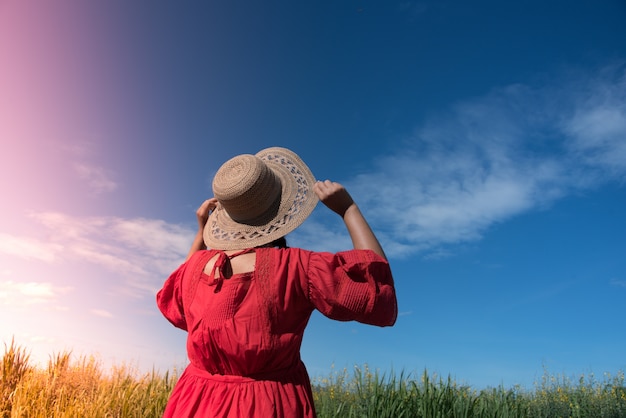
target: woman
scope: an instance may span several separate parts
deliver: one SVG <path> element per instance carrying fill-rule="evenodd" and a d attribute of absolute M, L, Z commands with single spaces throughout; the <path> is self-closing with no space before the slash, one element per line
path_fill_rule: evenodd
<path fill-rule="evenodd" d="M 175 326 L 188 332 L 187 349 L 190 363 L 176 384 L 165 411 L 164 417 L 316 417 L 309 378 L 300 356 L 300 348 L 304 330 L 312 311 L 316 309 L 329 318 L 343 321 L 352 320 L 379 326 L 394 325 L 397 314 L 397 304 L 392 275 L 382 248 L 351 196 L 339 183 L 315 181 L 308 167 L 290 150 L 274 147 L 253 155 L 240 155 L 224 163 L 215 176 L 213 183 L 214 198 L 205 201 L 197 211 L 199 229 L 186 260 L 167 280 L 157 296 L 157 303 L 164 316 Z M 312 212 L 318 200 L 342 217 L 355 249 L 334 254 L 308 251 L 296 248 L 275 248 L 274 243 L 299 226 Z"/>

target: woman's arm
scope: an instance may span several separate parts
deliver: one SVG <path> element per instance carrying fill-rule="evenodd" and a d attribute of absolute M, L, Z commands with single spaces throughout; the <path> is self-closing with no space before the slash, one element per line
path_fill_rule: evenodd
<path fill-rule="evenodd" d="M 217 198 L 210 198 L 212 199 L 205 200 L 196 212 L 196 216 L 198 221 L 198 230 L 190 249 L 186 259 L 187 260 L 196 252 L 207 248 L 204 242 L 203 237 L 203 231 L 211 211 L 214 210 L 217 205 Z"/>
<path fill-rule="evenodd" d="M 314 186 L 314 190 L 324 205 L 342 217 L 350 235 L 354 249 L 368 249 L 373 251 L 382 257 L 386 260 L 386 256 L 378 240 L 365 219 L 360 210 L 346 189 L 341 184 L 327 180 L 323 182 L 319 180 Z"/>

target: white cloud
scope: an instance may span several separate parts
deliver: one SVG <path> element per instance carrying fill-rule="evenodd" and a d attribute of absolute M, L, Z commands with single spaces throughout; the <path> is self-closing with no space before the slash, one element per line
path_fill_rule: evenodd
<path fill-rule="evenodd" d="M 159 220 L 141 218 L 129 219 L 114 217 L 75 217 L 55 212 L 31 212 L 29 217 L 41 226 L 38 230 L 40 235 L 33 237 L 0 234 L 0 253 L 27 259 L 32 259 L 47 263 L 55 263 L 57 268 L 63 268 L 90 265 L 102 268 L 93 272 L 95 276 L 103 277 L 110 276 L 108 288 L 117 294 L 135 298 L 141 298 L 153 295 L 168 275 L 184 260 L 195 231 Z M 4 282 L 4 287 L 0 287 L 0 298 L 6 299 L 18 293 L 20 303 L 32 303 L 49 301 L 51 307 L 56 300 L 52 295 L 58 295 L 59 290 L 50 284 Z M 3 275 L 7 278 L 16 274 L 11 271 L 4 271 Z M 46 291 L 55 293 L 46 295 Z"/>
<path fill-rule="evenodd" d="M 568 143 L 572 152 L 582 161 L 588 165 L 607 171 L 609 175 L 623 178 L 626 170 L 626 72 L 619 73 L 620 69 L 611 67 L 606 69 L 595 78 L 588 81 L 572 100 L 574 104 L 574 110 L 570 116 L 563 121 L 563 130 L 571 139 Z"/>
<path fill-rule="evenodd" d="M 401 256 L 426 250 L 440 253 L 442 246 L 479 239 L 489 227 L 524 212 L 541 208 L 574 191 L 595 187 L 609 180 L 622 181 L 626 176 L 626 74 L 624 66 L 613 66 L 592 75 L 564 78 L 560 85 L 535 88 L 517 84 L 496 90 L 485 96 L 459 103 L 446 113 L 434 116 L 419 127 L 397 152 L 379 156 L 369 172 L 363 173 L 344 182 L 359 204 L 382 241 L 389 256 Z"/>
<path fill-rule="evenodd" d="M 0 282 L 0 300 L 4 306 L 21 306 L 37 304 L 47 304 L 52 306 L 58 302 L 58 297 L 73 290 L 73 287 L 60 287 L 48 282 L 18 282 L 9 280 Z"/>
<path fill-rule="evenodd" d="M 38 242 L 41 246 L 59 249 L 55 253 L 58 259 L 62 258 L 65 262 L 94 264 L 105 268 L 121 279 L 114 282 L 120 285 L 118 291 L 127 295 L 137 297 L 151 293 L 184 258 L 187 252 L 194 232 L 181 226 L 169 224 L 164 221 L 140 218 L 128 219 L 113 217 L 74 217 L 59 213 L 44 212 L 30 213 L 30 217 L 44 227 L 42 231 L 48 238 L 47 242 L 42 242 L 29 238 L 14 238 L 26 242 Z M 41 261 L 51 261 L 51 258 L 45 258 Z"/>
<path fill-rule="evenodd" d="M 63 249 L 62 244 L 46 242 L 32 238 L 15 236 L 10 234 L 0 233 L 0 253 L 4 253 L 9 255 L 13 255 L 28 259 L 37 259 L 43 261 L 51 262 L 56 260 L 58 255 Z"/>
<path fill-rule="evenodd" d="M 382 242 L 388 255 L 399 257 L 418 252 L 427 252 L 426 256 L 439 257 L 448 253 L 445 246 L 479 239 L 493 225 L 530 210 L 536 210 L 573 191 L 595 186 L 608 179 L 623 179 L 626 173 L 626 86 L 623 68 L 618 67 L 583 80 L 577 79 L 551 88 L 535 88 L 519 85 L 509 86 L 457 105 L 447 113 L 436 115 L 422 125 L 405 141 L 404 148 L 378 157 L 370 170 L 344 182 L 367 216 Z M 154 291 L 185 256 L 194 231 L 156 219 L 104 217 L 79 218 L 57 213 L 31 213 L 31 218 L 42 224 L 47 240 L 0 234 L 0 252 L 47 261 L 84 262 L 102 266 L 122 278 L 121 292 L 131 296 L 145 295 Z M 308 220 L 290 239 L 290 245 L 318 250 L 337 251 L 352 247 L 341 221 L 326 222 L 317 217 Z M 97 171 L 85 166 L 81 168 L 86 178 L 98 178 Z M 104 180 L 99 190 L 113 190 Z"/>
<path fill-rule="evenodd" d="M 341 224 L 337 223 L 338 228 L 329 228 L 327 223 L 323 224 L 313 218 L 309 218 L 306 222 L 295 231 L 287 238 L 289 246 L 303 248 L 315 251 L 321 251 L 336 252 L 353 248 L 350 239 Z"/>

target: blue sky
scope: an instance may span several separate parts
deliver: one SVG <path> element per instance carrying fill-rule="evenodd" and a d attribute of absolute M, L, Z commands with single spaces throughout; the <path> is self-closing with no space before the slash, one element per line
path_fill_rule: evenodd
<path fill-rule="evenodd" d="M 4 196 L 0 221 L 0 337 L 6 342 L 14 338 L 44 362 L 52 352 L 70 348 L 76 354 L 99 354 L 105 363 L 130 362 L 143 370 L 177 368 L 185 364 L 184 333 L 172 328 L 156 310 L 153 296 L 169 273 L 183 260 L 195 232 L 195 209 L 209 194 L 212 176 L 226 158 L 272 146 L 290 147 L 308 163 L 316 177 L 345 183 L 377 232 L 389 256 L 396 281 L 400 315 L 395 327 L 382 329 L 330 321 L 315 313 L 305 336 L 302 354 L 312 377 L 363 364 L 383 370 L 429 371 L 480 387 L 519 384 L 531 387 L 546 369 L 553 374 L 614 373 L 625 368 L 626 260 L 626 3 L 616 0 L 531 2 L 461 1 L 217 2 L 176 5 L 165 2 L 5 2 L 0 5 L 0 140 L 0 190 Z M 340 222 L 320 205 L 301 228 L 287 237 L 291 245 L 336 252 L 351 245 Z"/>

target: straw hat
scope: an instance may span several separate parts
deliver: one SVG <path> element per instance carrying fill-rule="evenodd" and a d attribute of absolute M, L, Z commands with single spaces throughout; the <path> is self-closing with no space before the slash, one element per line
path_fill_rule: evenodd
<path fill-rule="evenodd" d="M 315 179 L 308 167 L 295 153 L 285 148 L 274 147 L 260 151 L 255 155 L 245 154 L 234 157 L 223 164 L 217 172 L 213 181 L 213 192 L 219 203 L 208 219 L 203 232 L 205 244 L 210 248 L 224 250 L 233 250 L 257 247 L 268 243 L 296 229 L 311 213 L 319 200 L 313 189 Z"/>

